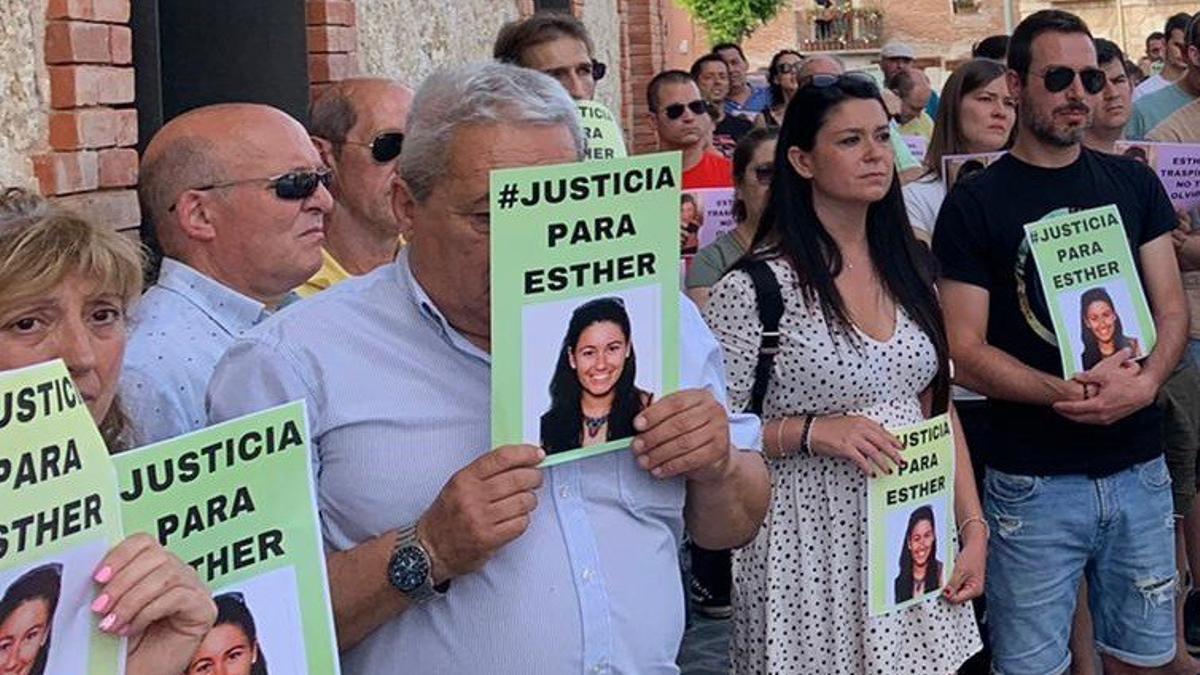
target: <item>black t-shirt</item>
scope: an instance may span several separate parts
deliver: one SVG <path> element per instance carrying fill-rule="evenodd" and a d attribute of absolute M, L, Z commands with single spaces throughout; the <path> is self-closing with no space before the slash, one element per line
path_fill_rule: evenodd
<path fill-rule="evenodd" d="M 713 148 L 728 159 L 731 159 L 737 143 L 746 133 L 753 129 L 753 123 L 745 118 L 727 113 L 720 123 L 715 126 L 713 137 Z"/>
<path fill-rule="evenodd" d="M 956 184 L 944 202 L 936 223 L 933 249 L 945 277 L 989 290 L 988 343 L 1036 369 L 1061 377 L 1059 350 L 1036 268 L 1025 237 L 1024 225 L 1050 216 L 1110 204 L 1118 207 L 1140 273 L 1139 246 L 1170 232 L 1176 224 L 1175 213 L 1157 177 L 1147 167 L 1132 160 L 1083 149 L 1079 159 L 1065 168 L 1047 169 L 1030 165 L 1009 154 L 992 163 L 983 173 Z M 994 432 L 986 464 L 1004 472 L 1028 475 L 1079 474 L 1105 476 L 1161 454 L 1160 414 L 1153 404 L 1109 426 L 1076 424 L 1057 414 L 1052 408 L 992 399 L 990 408 Z"/>

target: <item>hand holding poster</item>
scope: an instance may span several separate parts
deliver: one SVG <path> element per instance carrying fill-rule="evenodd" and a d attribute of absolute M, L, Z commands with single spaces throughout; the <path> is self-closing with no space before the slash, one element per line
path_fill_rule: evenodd
<path fill-rule="evenodd" d="M 1118 141 L 1115 146 L 1116 151 L 1124 156 L 1149 165 L 1159 177 L 1176 211 L 1186 211 L 1200 206 L 1200 144 L 1155 143 Z"/>
<path fill-rule="evenodd" d="M 907 463 L 891 475 L 884 475 L 868 480 L 868 556 L 870 614 L 876 616 L 902 609 L 940 591 L 951 578 L 957 549 L 954 522 L 954 477 L 955 451 L 950 417 L 944 414 L 921 423 L 890 431 L 903 443 L 902 453 Z"/>
<path fill-rule="evenodd" d="M 494 171 L 491 175 L 491 264 L 492 441 L 495 446 L 525 443 L 545 447 L 550 465 L 627 447 L 637 412 L 678 388 L 679 236 L 675 226 L 680 202 L 680 154 L 665 153 L 599 162 Z"/>
<path fill-rule="evenodd" d="M 604 105 L 594 101 L 576 101 L 582 122 L 585 138 L 585 161 L 623 158 L 627 155 L 622 132 L 613 115 Z"/>
<path fill-rule="evenodd" d="M 9 645 L 11 659 L 0 662 L 47 674 L 106 675 L 122 672 L 125 651 L 123 641 L 98 631 L 99 618 L 89 609 L 97 593 L 92 576 L 109 550 L 122 540 L 117 484 L 104 442 L 61 360 L 0 374 L 0 646 Z"/>
<path fill-rule="evenodd" d="M 1005 154 L 1004 152 L 946 155 L 942 159 L 942 177 L 948 191 L 961 178 L 967 178 L 981 172 L 994 161 Z"/>
<path fill-rule="evenodd" d="M 1129 349 L 1133 358 L 1147 356 L 1156 344 L 1156 330 L 1119 212 L 1114 204 L 1045 219 L 1025 226 L 1029 242 L 1059 345 L 1064 378 L 1069 378 L 1096 365 L 1099 361 L 1123 348 Z"/>
<path fill-rule="evenodd" d="M 304 404 L 295 402 L 113 457 L 118 467 L 125 524 L 130 532 L 145 531 L 197 570 L 203 580 L 214 590 L 220 617 L 199 648 L 188 672 L 208 672 L 202 668 L 238 643 L 248 648 L 259 672 L 274 675 L 301 675 L 339 672 L 322 545 L 318 528 Z"/>

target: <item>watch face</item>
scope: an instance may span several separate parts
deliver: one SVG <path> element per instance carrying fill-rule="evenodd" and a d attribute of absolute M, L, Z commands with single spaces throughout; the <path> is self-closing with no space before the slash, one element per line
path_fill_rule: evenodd
<path fill-rule="evenodd" d="M 389 569 L 389 574 L 392 585 L 402 592 L 410 592 L 421 586 L 427 579 L 429 572 L 429 563 L 423 552 L 417 546 L 407 546 L 398 550 L 392 558 Z"/>

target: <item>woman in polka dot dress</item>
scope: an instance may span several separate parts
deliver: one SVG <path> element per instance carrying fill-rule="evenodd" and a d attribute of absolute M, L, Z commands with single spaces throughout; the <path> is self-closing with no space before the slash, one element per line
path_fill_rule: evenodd
<path fill-rule="evenodd" d="M 763 406 L 764 444 L 773 479 L 772 508 L 755 540 L 734 555 L 734 628 L 731 648 L 735 673 L 757 673 L 938 675 L 951 673 L 982 647 L 969 601 L 983 590 L 987 534 L 965 446 L 956 448 L 955 511 L 963 544 L 945 592 L 890 615 L 871 617 L 867 606 L 866 476 L 892 470 L 901 458 L 898 442 L 885 429 L 914 423 L 948 406 L 949 370 L 946 340 L 933 285 L 931 255 L 912 237 L 892 165 L 887 116 L 875 84 L 851 76 L 821 77 L 798 92 L 788 109 L 778 144 L 772 202 L 754 248 L 778 280 L 784 301 L 780 343 Z M 705 316 L 725 349 L 731 407 L 747 406 L 762 334 L 753 285 L 747 272 L 736 269 L 715 286 Z"/>

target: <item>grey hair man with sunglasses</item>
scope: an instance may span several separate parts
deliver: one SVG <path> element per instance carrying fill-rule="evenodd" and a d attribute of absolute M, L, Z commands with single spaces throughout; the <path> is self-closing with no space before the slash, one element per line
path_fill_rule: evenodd
<path fill-rule="evenodd" d="M 333 193 L 335 205 L 326 223 L 326 238 L 321 269 L 296 290 L 304 298 L 351 277 L 362 275 L 395 259 L 407 222 L 392 206 L 398 158 L 403 144 L 403 133 L 412 99 L 412 90 L 394 80 L 379 78 L 351 78 L 332 85 L 315 100 L 310 110 L 309 132 L 324 161 L 334 172 Z"/>
<path fill-rule="evenodd" d="M 196 109 L 171 120 L 151 139 L 142 159 L 139 195 L 144 215 L 153 223 L 164 253 L 160 276 L 135 309 L 121 384 L 122 400 L 138 425 L 136 442 L 150 443 L 201 428 L 206 422 L 204 394 L 218 360 L 236 338 L 295 297 L 291 291 L 320 268 L 325 218 L 334 204 L 327 187 L 331 175 L 302 125 L 281 110 L 258 104 L 221 104 Z"/>
<path fill-rule="evenodd" d="M 1197 668 L 1176 648 L 1174 607 L 1177 584 L 1170 476 L 1163 455 L 1162 418 L 1153 401 L 1183 353 L 1188 314 L 1170 234 L 1176 215 L 1155 173 L 1139 162 L 1090 150 L 1081 144 L 1107 80 L 1087 26 L 1076 16 L 1055 9 L 1032 13 L 1013 31 L 1008 54 L 1009 88 L 1019 101 L 1019 126 L 1013 150 L 967 182 L 958 182 L 942 204 L 932 245 L 944 273 L 939 286 L 957 382 L 988 397 L 994 437 L 985 452 L 984 511 L 991 532 L 986 593 L 994 672 L 1006 674 L 1063 673 L 1071 663 L 1068 640 L 1080 582 L 1086 574 L 1095 648 L 1102 655 L 1105 674 L 1194 673 Z M 1063 379 L 1056 337 L 1023 226 L 1050 216 L 1112 204 L 1119 210 L 1154 319 L 1158 341 L 1151 354 L 1137 362 L 1125 347 L 1072 379 Z"/>

